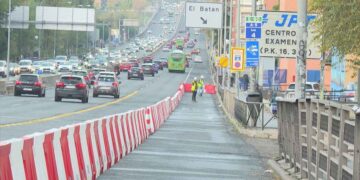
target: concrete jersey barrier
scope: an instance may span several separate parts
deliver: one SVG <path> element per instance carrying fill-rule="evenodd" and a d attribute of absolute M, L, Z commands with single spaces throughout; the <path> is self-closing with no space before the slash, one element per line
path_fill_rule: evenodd
<path fill-rule="evenodd" d="M 151 134 L 156 132 L 179 104 L 184 94 L 184 86 L 180 85 L 179 89 L 174 96 L 166 98 L 153 105 L 143 108 L 86 121 L 85 122 L 54 129 L 41 133 L 35 133 L 24 137 L 20 139 L 14 139 L 0 142 L 0 180 L 46 179 L 56 180 L 59 179 L 90 179 L 95 180 L 98 176 L 118 162 L 125 156 L 134 150 L 148 138 Z"/>

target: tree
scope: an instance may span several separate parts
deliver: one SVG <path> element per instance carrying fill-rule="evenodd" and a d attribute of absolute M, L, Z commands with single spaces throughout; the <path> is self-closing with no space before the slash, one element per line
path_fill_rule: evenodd
<path fill-rule="evenodd" d="M 360 13 L 360 4 L 358 0 L 312 0 L 310 6 L 310 10 L 318 14 L 317 19 L 313 22 L 316 28 L 315 33 L 316 33 L 315 40 L 321 41 L 321 48 L 323 52 L 335 48 L 338 53 L 343 56 L 350 55 L 355 58 L 348 59 L 354 63 L 354 67 L 358 67 L 360 64 Z"/>
<path fill-rule="evenodd" d="M 315 33 L 316 33 L 315 40 L 320 41 L 322 53 L 323 52 L 334 50 L 341 56 L 346 57 L 346 60 L 351 61 L 353 69 L 358 69 L 358 78 L 360 82 L 360 37 L 360 4 L 358 0 L 311 0 L 310 3 L 310 10 L 318 14 L 318 16 L 314 22 L 316 28 Z M 358 103 L 360 103 L 360 84 L 358 84 Z"/>

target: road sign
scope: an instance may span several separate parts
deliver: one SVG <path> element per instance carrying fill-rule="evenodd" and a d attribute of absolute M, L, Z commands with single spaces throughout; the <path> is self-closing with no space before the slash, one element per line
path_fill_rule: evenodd
<path fill-rule="evenodd" d="M 249 67 L 254 67 L 258 66 L 259 60 L 259 42 L 257 41 L 247 41 L 246 44 L 246 66 Z"/>
<path fill-rule="evenodd" d="M 227 67 L 228 67 L 228 57 L 224 56 L 221 56 L 219 60 L 219 65 L 224 68 Z"/>
<path fill-rule="evenodd" d="M 262 16 L 246 16 L 246 22 L 245 20 L 246 28 L 246 38 L 249 39 L 260 39 L 261 37 L 261 32 L 262 20 L 263 22 Z"/>
<path fill-rule="evenodd" d="M 246 38 L 249 39 L 260 39 L 261 37 L 261 23 L 246 23 Z"/>
<path fill-rule="evenodd" d="M 278 12 L 262 11 L 258 11 L 257 14 L 263 17 L 262 29 L 262 33 L 260 41 L 260 56 L 269 57 L 281 57 L 296 58 L 297 52 L 299 46 L 305 47 L 297 40 L 298 29 L 297 18 L 297 12 Z M 307 19 L 309 24 L 308 30 L 307 53 L 307 58 L 317 59 L 321 57 L 319 46 L 319 42 L 313 40 L 315 36 L 314 32 L 314 28 L 312 25 L 312 21 L 316 18 L 316 14 L 309 14 Z"/>
<path fill-rule="evenodd" d="M 245 70 L 245 49 L 243 48 L 234 47 L 232 48 L 231 49 L 231 64 L 230 68 L 231 72 L 237 72 Z"/>
<path fill-rule="evenodd" d="M 185 15 L 186 27 L 203 28 L 215 28 L 219 29 L 222 28 L 223 6 L 221 3 L 203 3 L 187 2 L 186 5 Z"/>

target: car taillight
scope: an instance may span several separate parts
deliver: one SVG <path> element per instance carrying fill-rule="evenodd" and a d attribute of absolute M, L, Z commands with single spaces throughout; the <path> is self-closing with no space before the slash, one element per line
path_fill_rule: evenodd
<path fill-rule="evenodd" d="M 119 84 L 117 82 L 113 82 L 112 85 L 114 87 L 118 87 Z"/>
<path fill-rule="evenodd" d="M 38 81 L 34 83 L 35 86 L 40 87 L 41 87 L 42 83 Z"/>
<path fill-rule="evenodd" d="M 16 85 L 21 85 L 23 83 L 21 81 L 17 80 L 16 83 Z"/>
<path fill-rule="evenodd" d="M 56 84 L 56 88 L 64 88 L 65 86 L 64 82 L 57 82 Z"/>
<path fill-rule="evenodd" d="M 83 83 L 79 83 L 74 86 L 78 89 L 84 89 L 88 86 L 87 85 Z"/>

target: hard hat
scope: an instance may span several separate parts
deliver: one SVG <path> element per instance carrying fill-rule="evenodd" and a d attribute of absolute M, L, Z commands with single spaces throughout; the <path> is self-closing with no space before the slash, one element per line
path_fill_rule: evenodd
<path fill-rule="evenodd" d="M 194 80 L 197 80 L 197 77 L 194 77 Z"/>
<path fill-rule="evenodd" d="M 200 78 L 203 79 L 204 77 L 202 74 Z"/>

